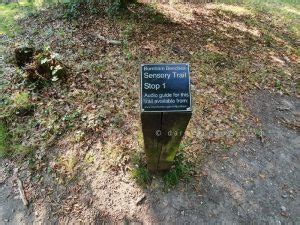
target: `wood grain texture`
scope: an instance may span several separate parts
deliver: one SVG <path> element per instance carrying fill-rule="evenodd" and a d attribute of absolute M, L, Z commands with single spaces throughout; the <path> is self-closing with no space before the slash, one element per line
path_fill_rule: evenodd
<path fill-rule="evenodd" d="M 144 146 L 147 159 L 147 166 L 150 172 L 154 172 L 171 169 L 170 168 L 173 164 L 175 156 L 180 144 L 182 138 L 192 114 L 191 112 L 146 112 L 142 113 L 141 112 L 142 128 L 144 140 Z"/>
<path fill-rule="evenodd" d="M 141 114 L 142 127 L 144 142 L 144 147 L 146 155 L 147 161 L 147 166 L 150 172 L 156 172 L 159 160 L 161 149 L 162 148 L 161 137 L 156 134 L 157 130 L 161 130 L 161 125 L 162 113 L 158 112 L 159 113 L 146 112 Z"/>
<path fill-rule="evenodd" d="M 162 147 L 160 155 L 160 157 L 158 165 L 158 171 L 167 170 L 173 165 L 174 159 L 174 158 L 178 149 L 183 136 L 192 114 L 191 112 L 163 112 L 162 121 L 162 134 L 161 139 Z"/>

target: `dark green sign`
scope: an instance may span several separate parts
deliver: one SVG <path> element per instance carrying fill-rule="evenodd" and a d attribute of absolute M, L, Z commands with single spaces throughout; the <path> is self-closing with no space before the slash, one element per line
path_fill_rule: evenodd
<path fill-rule="evenodd" d="M 141 67 L 141 112 L 157 112 L 180 111 L 191 111 L 191 104 L 190 83 L 189 64 L 179 63 L 181 64 L 143 64 Z"/>

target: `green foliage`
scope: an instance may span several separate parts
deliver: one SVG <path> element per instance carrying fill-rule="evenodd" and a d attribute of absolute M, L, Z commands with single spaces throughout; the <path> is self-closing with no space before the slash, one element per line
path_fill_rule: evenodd
<path fill-rule="evenodd" d="M 190 179 L 190 176 L 192 167 L 188 163 L 184 162 L 183 157 L 183 152 L 179 152 L 176 156 L 174 166 L 167 172 L 163 175 L 164 188 L 166 191 L 170 189 L 176 187 L 174 186 L 178 185 L 179 181 L 182 180 L 186 182 Z"/>
<path fill-rule="evenodd" d="M 128 24 L 122 32 L 122 36 L 123 36 L 125 40 L 127 40 L 131 37 L 134 30 L 134 25 L 132 24 Z"/>
<path fill-rule="evenodd" d="M 258 138 L 262 140 L 264 135 L 264 133 L 262 129 L 260 128 L 258 129 L 256 129 L 255 134 Z"/>
<path fill-rule="evenodd" d="M 300 11 L 300 5 L 298 0 L 275 0 L 269 1 L 255 0 L 257 1 L 249 0 L 238 1 L 232 0 L 215 0 L 215 3 L 224 3 L 223 6 L 226 6 L 226 8 L 237 9 L 244 11 L 250 10 L 251 14 L 253 13 L 257 15 L 258 14 L 266 14 L 270 16 L 277 16 L 277 20 L 273 19 L 272 23 L 283 22 L 285 23 L 287 28 L 298 36 L 300 33 L 300 28 L 298 20 Z M 266 44 L 270 44 L 271 39 L 268 37 L 263 37 L 266 38 Z M 235 10 L 232 11 L 237 14 Z M 269 24 L 265 27 L 268 28 Z"/>
<path fill-rule="evenodd" d="M 141 152 L 137 152 L 131 156 L 131 161 L 134 167 L 131 173 L 132 178 L 136 181 L 137 184 L 143 187 L 150 183 L 151 177 L 151 176 L 147 168 L 143 165 L 142 160 L 142 156 Z"/>
<path fill-rule="evenodd" d="M 128 46 L 125 45 L 123 49 L 123 52 L 126 57 L 127 60 L 132 60 L 133 59 L 133 55 Z"/>
<path fill-rule="evenodd" d="M 76 181 L 77 177 L 78 179 L 78 174 L 80 171 L 79 159 L 77 154 L 73 152 L 69 152 L 69 154 L 66 154 L 61 156 L 56 159 L 55 163 L 55 167 L 60 169 L 55 170 L 51 170 L 54 168 L 48 168 L 48 171 L 51 172 L 56 172 L 58 176 L 56 177 L 56 181 L 60 184 L 65 184 Z"/>
<path fill-rule="evenodd" d="M 80 112 L 76 111 L 72 112 L 68 114 L 65 114 L 62 119 L 63 121 L 72 122 L 73 122 L 75 118 L 77 118 L 80 114 Z"/>
<path fill-rule="evenodd" d="M 81 130 L 77 131 L 76 130 L 74 137 L 74 142 L 77 143 L 81 142 L 84 138 L 85 134 L 84 131 L 79 131 Z"/>
<path fill-rule="evenodd" d="M 268 34 L 264 34 L 263 37 L 264 40 L 267 47 L 272 47 L 272 43 L 273 41 L 272 37 Z"/>
<path fill-rule="evenodd" d="M 127 60 L 131 60 L 133 59 L 133 55 L 130 49 L 129 44 L 129 40 L 133 33 L 134 29 L 134 25 L 133 24 L 130 24 L 126 25 L 126 26 L 124 30 L 122 30 L 122 35 L 124 40 L 123 41 L 123 52 L 126 57 Z"/>
<path fill-rule="evenodd" d="M 64 165 L 67 172 L 71 174 L 72 173 L 74 172 L 74 169 L 77 163 L 78 159 L 76 155 L 74 154 L 73 154 L 69 155 L 70 156 L 63 158 L 65 159 L 62 159 Z"/>
<path fill-rule="evenodd" d="M 17 92 L 13 97 L 13 101 L 14 105 L 17 109 L 26 108 L 28 108 L 30 106 L 29 99 L 29 93 L 27 92 Z"/>
<path fill-rule="evenodd" d="M 182 143 L 179 148 L 179 153 L 176 155 L 174 165 L 169 171 L 162 174 L 162 180 L 164 184 L 164 190 L 167 191 L 174 187 L 182 180 L 186 182 L 190 179 L 191 172 L 192 168 L 190 164 L 184 162 L 183 157 L 183 153 L 181 150 L 185 147 Z M 149 172 L 142 162 L 142 155 L 139 151 L 131 157 L 131 161 L 134 167 L 134 168 L 131 172 L 132 177 L 136 182 L 139 185 L 143 187 L 150 183 L 151 179 L 151 176 Z"/>
<path fill-rule="evenodd" d="M 277 80 L 276 78 L 275 83 L 274 85 L 277 90 L 281 90 L 282 88 L 282 84 L 280 80 L 278 78 Z"/>
<path fill-rule="evenodd" d="M 67 9 L 65 14 L 65 18 L 69 19 L 73 19 L 78 17 L 80 14 L 80 6 L 82 2 L 81 0 L 71 0 L 71 1 L 66 3 Z"/>
<path fill-rule="evenodd" d="M 23 158 L 28 157 L 32 158 L 33 157 L 35 152 L 34 148 L 26 146 L 24 146 L 20 144 L 16 145 L 14 145 L 13 148 L 13 155 L 16 157 Z"/>
<path fill-rule="evenodd" d="M 110 6 L 108 7 L 106 11 L 109 16 L 111 17 L 117 15 L 121 12 L 125 10 L 123 9 L 126 9 L 126 6 L 124 4 L 124 0 L 114 0 Z"/>
<path fill-rule="evenodd" d="M 84 159 L 84 163 L 88 165 L 93 164 L 95 160 L 95 156 L 93 154 L 89 153 L 87 154 L 86 155 Z"/>
<path fill-rule="evenodd" d="M 12 102 L 13 112 L 17 114 L 17 115 L 24 116 L 29 114 L 33 112 L 33 106 L 30 101 L 29 97 L 29 93 L 27 92 L 16 92 L 12 97 Z"/>
<path fill-rule="evenodd" d="M 10 35 L 8 36 L 13 36 L 12 27 L 15 26 L 16 28 L 16 25 L 13 17 L 15 12 L 17 11 L 17 4 L 10 4 L 6 5 L 2 4 L 0 6 L 0 35 L 5 34 Z"/>
<path fill-rule="evenodd" d="M 65 13 L 64 17 L 68 19 L 75 19 L 79 17 L 83 11 L 83 9 L 87 11 L 92 14 L 97 14 L 99 11 L 97 7 L 98 3 L 100 3 L 103 1 L 99 0 L 70 0 L 70 1 L 65 3 L 67 9 Z"/>
<path fill-rule="evenodd" d="M 87 13 L 96 14 L 98 14 L 102 9 L 104 5 L 106 8 L 106 13 L 111 17 L 113 17 L 119 15 L 119 14 L 127 11 L 127 5 L 136 1 L 131 0 L 115 0 L 111 1 L 103 0 L 72 0 L 66 3 L 67 8 L 65 15 L 65 18 L 70 19 L 75 19 L 79 17 L 83 11 L 83 8 Z"/>
<path fill-rule="evenodd" d="M 131 158 L 132 163 L 134 166 L 138 166 L 141 165 L 141 154 L 138 152 L 136 152 Z"/>
<path fill-rule="evenodd" d="M 35 83 L 37 86 L 42 87 L 46 85 L 50 81 L 55 82 L 59 80 L 64 79 L 66 74 L 66 68 L 64 64 L 62 62 L 59 54 L 56 53 L 51 50 L 50 47 L 45 47 L 44 49 L 34 56 L 33 61 L 32 63 L 26 65 L 24 70 L 25 72 L 23 76 L 27 82 L 28 83 L 30 84 Z"/>
<path fill-rule="evenodd" d="M 7 127 L 6 127 L 4 122 L 0 122 L 0 158 L 9 156 L 16 157 L 19 159 L 28 158 L 26 157 L 33 158 L 34 154 L 34 148 L 33 148 L 19 144 L 16 143 L 15 136 L 13 139 L 9 134 Z"/>
<path fill-rule="evenodd" d="M 71 129 L 69 128 L 75 127 L 73 126 L 77 123 L 76 122 L 80 115 L 80 112 L 76 110 L 75 111 L 68 113 L 67 113 L 62 117 L 62 121 L 64 121 L 66 125 L 66 128 Z"/>
<path fill-rule="evenodd" d="M 299 77 L 296 81 L 296 91 L 299 96 L 300 94 L 300 79 Z"/>
<path fill-rule="evenodd" d="M 0 121 L 0 158 L 3 157 L 7 156 L 9 154 L 10 150 L 8 142 L 8 132 L 6 127 L 4 123 Z"/>
<path fill-rule="evenodd" d="M 111 122 L 114 126 L 120 128 L 122 127 L 124 123 L 124 119 L 123 119 L 121 114 L 117 114 L 112 118 Z"/>
<path fill-rule="evenodd" d="M 140 166 L 135 167 L 131 172 L 132 176 L 132 177 L 136 182 L 139 185 L 143 187 L 145 187 L 150 181 L 150 174 L 146 167 L 140 165 Z"/>
<path fill-rule="evenodd" d="M 103 63 L 97 63 L 99 64 L 94 64 L 92 65 L 92 69 L 97 73 L 101 73 L 106 69 L 106 65 Z"/>

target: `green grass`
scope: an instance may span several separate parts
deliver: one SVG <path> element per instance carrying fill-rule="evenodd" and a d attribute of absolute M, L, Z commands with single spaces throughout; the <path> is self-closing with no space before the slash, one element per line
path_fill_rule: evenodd
<path fill-rule="evenodd" d="M 134 168 L 131 172 L 132 177 L 136 182 L 139 185 L 143 187 L 145 187 L 150 181 L 150 174 L 148 170 L 143 166 L 138 166 Z"/>
<path fill-rule="evenodd" d="M 167 192 L 168 191 L 178 185 L 181 180 L 187 182 L 190 178 L 191 171 L 192 167 L 188 163 L 184 162 L 183 157 L 183 152 L 180 151 L 176 156 L 174 165 L 169 171 L 164 174 L 162 178 L 164 183 L 164 188 Z"/>
<path fill-rule="evenodd" d="M 262 14 L 271 15 L 276 17 L 276 19 L 272 19 L 272 23 L 285 23 L 287 26 L 287 28 L 298 36 L 300 35 L 300 5 L 298 0 L 271 0 L 267 1 L 257 0 L 244 0 L 237 4 L 237 1 L 229 0 L 219 0 L 215 3 L 221 3 L 219 9 L 230 12 L 237 15 L 249 15 Z"/>
<path fill-rule="evenodd" d="M 181 145 L 179 151 L 176 156 L 174 162 L 174 164 L 170 170 L 159 174 L 163 182 L 163 190 L 168 191 L 178 185 L 180 181 L 182 181 L 187 182 L 190 178 L 191 176 L 192 166 L 184 161 L 183 151 L 184 145 Z M 150 183 L 151 179 L 151 175 L 148 170 L 144 165 L 142 161 L 142 153 L 136 153 L 132 155 L 131 160 L 134 167 L 131 173 L 132 178 L 134 179 L 136 183 L 142 187 L 146 187 Z"/>
<path fill-rule="evenodd" d="M 21 92 L 17 92 L 12 95 L 12 103 L 13 111 L 18 115 L 23 116 L 32 114 L 34 109 L 34 106 L 31 104 L 29 96 L 29 92 L 25 92 L 23 91 Z"/>
<path fill-rule="evenodd" d="M 25 1 L 20 1 L 19 4 L 15 3 L 6 4 L 0 3 L 0 35 L 4 34 L 10 36 L 10 37 L 14 36 L 15 32 L 19 32 L 21 30 L 19 26 L 17 25 L 16 20 L 21 18 L 25 16 L 27 13 L 32 12 L 36 10 L 36 6 L 34 3 Z"/>
<path fill-rule="evenodd" d="M 7 156 L 9 153 L 8 134 L 8 132 L 6 127 L 4 123 L 0 121 L 0 158 Z"/>
<path fill-rule="evenodd" d="M 149 184 L 151 180 L 151 176 L 148 170 L 145 166 L 142 159 L 142 153 L 140 152 L 135 152 L 131 157 L 131 162 L 133 166 L 133 168 L 131 172 L 131 176 L 139 186 L 144 187 L 145 187 Z"/>
<path fill-rule="evenodd" d="M 12 139 L 10 136 L 8 131 L 7 128 L 3 122 L 0 122 L 0 158 L 6 157 L 10 157 L 23 158 L 28 157 L 32 158 L 34 154 L 34 148 L 28 147 L 29 146 L 24 146 L 20 144 L 17 144 L 11 143 Z"/>
<path fill-rule="evenodd" d="M 33 158 L 35 151 L 35 149 L 31 147 L 20 145 L 22 144 L 18 144 L 18 145 L 13 146 L 13 156 L 20 158 L 27 158 L 25 157 Z"/>
<path fill-rule="evenodd" d="M 13 97 L 13 101 L 16 108 L 26 108 L 30 106 L 29 99 L 29 93 L 27 92 L 20 92 L 16 93 Z"/>

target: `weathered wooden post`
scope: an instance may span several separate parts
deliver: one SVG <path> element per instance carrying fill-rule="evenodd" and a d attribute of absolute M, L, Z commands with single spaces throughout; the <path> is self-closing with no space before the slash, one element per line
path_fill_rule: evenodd
<path fill-rule="evenodd" d="M 190 86 L 189 64 L 143 64 L 141 67 L 141 89 L 140 93 L 141 107 L 141 114 L 142 128 L 144 140 L 144 146 L 147 159 L 147 165 L 149 170 L 153 172 L 165 170 L 169 169 L 172 165 L 181 140 L 192 114 Z"/>

